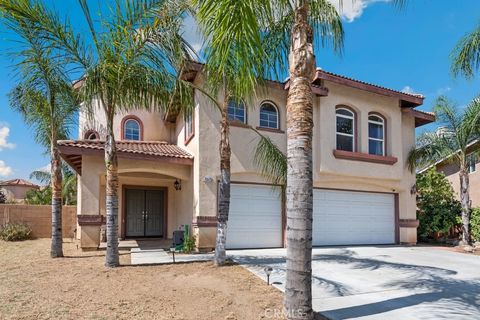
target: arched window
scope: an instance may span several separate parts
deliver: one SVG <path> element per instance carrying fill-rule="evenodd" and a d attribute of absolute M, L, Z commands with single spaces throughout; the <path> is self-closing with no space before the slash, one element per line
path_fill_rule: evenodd
<path fill-rule="evenodd" d="M 275 129 L 279 129 L 279 116 L 277 107 L 274 104 L 270 102 L 263 102 L 260 108 L 260 127 L 267 128 Z"/>
<path fill-rule="evenodd" d="M 141 120 L 136 117 L 132 116 L 128 116 L 123 119 L 122 124 L 122 139 L 125 140 L 140 141 L 142 140 L 142 136 L 143 130 Z"/>
<path fill-rule="evenodd" d="M 231 121 L 238 121 L 245 124 L 246 122 L 246 110 L 244 102 L 241 100 L 234 99 L 230 99 L 228 103 L 227 113 L 228 115 L 228 119 Z"/>
<path fill-rule="evenodd" d="M 99 140 L 100 138 L 99 133 L 97 131 L 93 130 L 87 130 L 84 135 L 84 139 L 89 140 Z"/>
<path fill-rule="evenodd" d="M 369 154 L 383 156 L 385 156 L 385 120 L 380 116 L 375 114 L 371 114 L 368 118 L 369 144 Z"/>
<path fill-rule="evenodd" d="M 349 109 L 342 107 L 336 108 L 336 149 L 339 150 L 354 152 L 356 148 L 355 141 L 356 140 L 355 133 L 355 113 Z"/>

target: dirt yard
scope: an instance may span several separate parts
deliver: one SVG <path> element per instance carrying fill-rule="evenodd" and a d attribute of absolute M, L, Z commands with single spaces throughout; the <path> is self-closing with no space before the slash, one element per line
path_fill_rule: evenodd
<path fill-rule="evenodd" d="M 64 243 L 64 259 L 49 259 L 49 238 L 15 243 L 0 242 L 0 319 L 193 319 L 197 320 L 248 319 L 280 319 L 277 311 L 282 309 L 282 296 L 280 292 L 266 284 L 239 266 L 231 266 L 216 268 L 210 263 L 198 263 L 140 267 L 129 266 L 129 252 L 122 252 L 121 262 L 124 266 L 114 269 L 104 268 L 104 252 L 80 252 L 73 243 Z"/>

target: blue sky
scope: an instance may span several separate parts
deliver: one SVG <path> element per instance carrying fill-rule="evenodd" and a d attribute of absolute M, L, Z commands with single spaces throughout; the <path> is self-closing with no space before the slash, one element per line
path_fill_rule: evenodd
<path fill-rule="evenodd" d="M 326 70 L 399 90 L 406 90 L 424 94 L 426 98 L 421 110 L 431 110 L 435 98 L 442 94 L 447 95 L 460 106 L 464 106 L 480 92 L 480 75 L 474 80 L 454 79 L 450 73 L 450 52 L 461 37 L 480 23 L 480 5 L 477 0 L 450 1 L 446 0 L 410 0 L 408 6 L 401 10 L 396 9 L 386 0 L 344 0 L 345 35 L 346 33 L 344 53 L 341 57 L 333 54 L 329 48 L 316 48 L 317 65 Z M 8 40 L 12 36 L 0 26 L 0 105 L 0 180 L 14 178 L 28 178 L 31 171 L 46 166 L 48 161 L 43 148 L 34 142 L 32 131 L 23 124 L 21 117 L 10 109 L 7 95 L 14 84 L 12 62 L 5 54 L 14 44 Z M 51 1 L 63 15 L 70 15 L 75 25 L 84 25 L 76 0 Z M 187 26 L 186 35 L 197 48 L 198 37 Z M 76 129 L 71 136 L 76 139 Z M 427 129 L 435 128 L 431 125 Z"/>

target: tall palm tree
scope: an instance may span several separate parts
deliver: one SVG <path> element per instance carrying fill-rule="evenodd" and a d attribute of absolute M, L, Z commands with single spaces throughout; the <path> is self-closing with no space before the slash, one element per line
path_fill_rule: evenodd
<path fill-rule="evenodd" d="M 452 67 L 452 71 L 454 75 L 463 75 L 468 78 L 473 78 L 475 74 L 480 68 L 480 23 L 472 32 L 464 36 L 458 43 L 454 49 L 451 55 L 453 60 Z"/>
<path fill-rule="evenodd" d="M 16 34 L 16 51 L 12 52 L 17 61 L 15 68 L 19 71 L 16 78 L 19 82 L 10 93 L 10 106 L 22 115 L 26 123 L 34 128 L 36 141 L 46 147 L 49 151 L 51 163 L 50 178 L 52 193 L 51 203 L 52 207 L 52 227 L 51 258 L 63 257 L 62 238 L 62 187 L 61 160 L 56 141 L 68 137 L 69 127 L 72 123 L 77 107 L 77 102 L 65 73 L 65 64 L 56 63 L 54 59 L 55 53 L 48 45 L 47 41 L 38 36 L 29 21 L 8 11 L 1 11 L 4 25 Z"/>
<path fill-rule="evenodd" d="M 52 43 L 53 47 L 62 53 L 63 59 L 67 59 L 74 70 L 83 75 L 79 92 L 85 108 L 91 111 L 95 107 L 100 107 L 104 112 L 106 120 L 105 162 L 107 175 L 106 182 L 106 224 L 107 236 L 106 267 L 115 267 L 119 265 L 118 239 L 118 165 L 115 140 L 113 129 L 113 119 L 118 112 L 132 107 L 149 109 L 156 108 L 168 109 L 172 104 L 191 99 L 188 88 L 177 79 L 177 73 L 184 59 L 191 50 L 179 35 L 183 12 L 187 7 L 186 2 L 181 0 L 170 1 L 164 0 L 118 0 L 108 9 L 110 13 L 107 17 L 99 14 L 99 22 L 94 22 L 86 0 L 78 0 L 89 30 L 89 35 L 75 32 L 69 21 L 61 21 L 56 14 L 46 8 L 40 1 L 16 0 L 0 0 L 0 6 L 32 22 L 36 30 Z"/>
<path fill-rule="evenodd" d="M 438 160 L 446 158 L 452 162 L 458 163 L 459 167 L 460 190 L 460 194 L 462 210 L 462 243 L 469 244 L 471 240 L 470 233 L 470 214 L 471 210 L 469 176 L 469 146 L 476 139 L 480 138 L 479 130 L 480 126 L 480 98 L 474 99 L 463 112 L 459 110 L 445 97 L 437 98 L 435 110 L 437 118 L 442 125 L 441 129 L 434 132 L 427 132 L 418 137 L 417 143 L 418 147 L 410 152 L 408 159 L 408 163 L 411 170 L 414 171 L 416 166 L 424 166 L 433 164 Z"/>

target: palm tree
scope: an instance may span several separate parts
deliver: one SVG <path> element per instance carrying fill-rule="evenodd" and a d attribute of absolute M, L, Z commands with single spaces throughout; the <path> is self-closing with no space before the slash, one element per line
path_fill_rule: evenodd
<path fill-rule="evenodd" d="M 462 74 L 467 78 L 473 78 L 475 73 L 480 69 L 480 23 L 472 32 L 464 36 L 458 43 L 454 49 L 451 55 L 453 60 L 452 67 L 452 71 L 455 76 Z"/>
<path fill-rule="evenodd" d="M 417 143 L 418 147 L 410 152 L 408 159 L 409 168 L 413 171 L 417 165 L 420 166 L 432 165 L 438 160 L 447 158 L 449 161 L 458 163 L 460 169 L 459 173 L 460 185 L 460 195 L 462 210 L 462 241 L 465 245 L 469 244 L 471 240 L 470 233 L 470 215 L 471 209 L 469 179 L 469 160 L 470 144 L 476 139 L 480 137 L 479 131 L 480 123 L 480 98 L 476 98 L 468 105 L 464 111 L 458 110 L 446 97 L 439 97 L 436 102 L 435 111 L 438 119 L 443 126 L 435 132 L 427 132 L 418 137 Z"/>
<path fill-rule="evenodd" d="M 3 23 L 18 36 L 19 40 L 16 45 L 17 51 L 12 53 L 16 56 L 18 62 L 15 66 L 19 71 L 17 77 L 20 83 L 10 92 L 10 106 L 23 116 L 25 122 L 35 130 L 35 140 L 49 150 L 51 162 L 50 178 L 52 193 L 51 201 L 52 209 L 52 231 L 51 258 L 63 257 L 62 238 L 62 187 L 61 160 L 57 145 L 57 140 L 66 138 L 77 107 L 75 96 L 65 74 L 64 66 L 53 61 L 54 53 L 52 49 L 47 47 L 47 42 L 39 37 L 32 28 L 31 23 L 6 11 L 3 16 Z"/>
<path fill-rule="evenodd" d="M 99 107 L 104 111 L 106 120 L 105 162 L 107 175 L 106 184 L 107 249 L 106 254 L 106 267 L 115 267 L 119 265 L 118 239 L 118 165 L 113 125 L 114 116 L 119 112 L 133 107 L 151 109 L 155 106 L 164 110 L 181 101 L 189 102 L 191 98 L 190 90 L 178 80 L 176 75 L 184 59 L 191 51 L 179 34 L 183 13 L 188 7 L 185 1 L 174 1 L 158 0 L 116 1 L 110 9 L 109 18 L 99 15 L 99 23 L 94 22 L 86 0 L 78 0 L 88 27 L 89 35 L 75 32 L 69 21 L 62 21 L 39 1 L 16 0 L 0 0 L 0 7 L 26 19 L 32 23 L 37 31 L 52 43 L 52 47 L 61 52 L 61 57 L 69 62 L 75 72 L 83 74 L 79 93 L 86 109 L 91 111 L 94 107 Z"/>
<path fill-rule="evenodd" d="M 61 170 L 62 174 L 62 196 L 64 205 L 71 205 L 76 203 L 77 183 L 77 179 L 76 175 L 69 166 L 62 162 Z M 39 181 L 45 185 L 51 185 L 51 176 L 47 170 L 34 170 L 30 175 L 30 179 L 35 179 Z"/>

